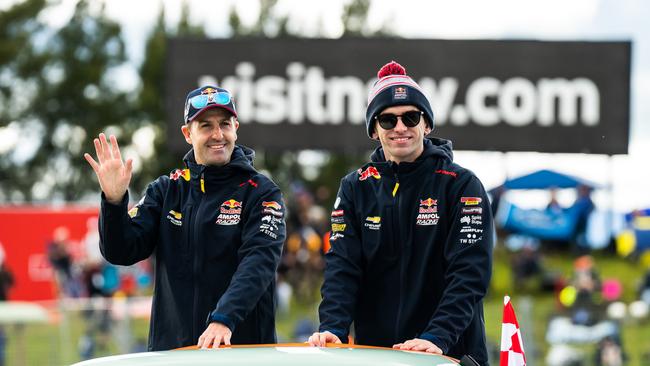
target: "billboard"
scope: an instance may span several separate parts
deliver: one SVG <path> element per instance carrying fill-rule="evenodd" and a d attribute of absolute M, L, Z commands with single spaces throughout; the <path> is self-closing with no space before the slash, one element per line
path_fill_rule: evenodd
<path fill-rule="evenodd" d="M 325 149 L 344 151 L 370 149 L 378 144 L 366 136 L 364 128 L 367 93 L 378 69 L 387 62 L 395 60 L 405 66 L 408 74 L 420 85 L 431 101 L 436 122 L 432 135 L 452 140 L 457 150 L 522 151 L 617 154 L 627 153 L 629 128 L 630 72 L 631 42 L 555 42 L 533 41 L 361 39 L 278 39 L 206 40 L 170 39 L 166 69 L 166 105 L 169 144 L 173 151 L 181 155 L 189 148 L 180 133 L 185 95 L 199 85 L 216 84 L 233 92 L 240 120 L 239 143 L 256 148 L 273 149 Z"/>

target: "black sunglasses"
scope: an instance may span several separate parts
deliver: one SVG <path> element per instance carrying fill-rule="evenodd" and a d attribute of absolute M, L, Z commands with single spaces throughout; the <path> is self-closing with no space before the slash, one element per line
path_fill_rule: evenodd
<path fill-rule="evenodd" d="M 381 127 L 386 130 L 390 130 L 394 128 L 397 124 L 398 118 L 402 118 L 401 119 L 403 123 L 406 127 L 414 127 L 418 125 L 422 115 L 425 113 L 421 111 L 408 111 L 400 115 L 391 114 L 391 113 L 380 114 L 375 117 Z"/>

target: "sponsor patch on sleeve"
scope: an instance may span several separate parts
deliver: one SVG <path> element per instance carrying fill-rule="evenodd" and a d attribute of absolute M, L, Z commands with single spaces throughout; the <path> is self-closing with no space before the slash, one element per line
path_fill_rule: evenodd
<path fill-rule="evenodd" d="M 331 226 L 333 232 L 340 232 L 345 230 L 346 226 L 346 224 L 341 224 L 333 223 Z"/>
<path fill-rule="evenodd" d="M 134 218 L 138 214 L 139 208 L 144 202 L 146 196 L 144 194 L 142 197 L 135 206 L 133 206 L 129 211 L 128 209 L 128 214 L 130 218 Z"/>
<path fill-rule="evenodd" d="M 269 214 L 277 217 L 281 217 L 283 216 L 281 203 L 280 205 L 277 201 L 263 201 L 262 203 L 263 211 L 262 209 L 263 214 Z"/>
<path fill-rule="evenodd" d="M 480 204 L 482 201 L 483 200 L 479 197 L 461 197 L 460 202 L 464 204 L 466 206 L 474 206 Z"/>

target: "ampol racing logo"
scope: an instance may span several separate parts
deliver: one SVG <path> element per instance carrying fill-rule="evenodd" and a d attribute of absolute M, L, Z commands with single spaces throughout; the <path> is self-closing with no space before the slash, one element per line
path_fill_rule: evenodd
<path fill-rule="evenodd" d="M 221 225 L 234 225 L 239 224 L 242 207 L 242 203 L 234 199 L 229 199 L 221 204 L 219 217 L 217 217 L 216 224 Z"/>
<path fill-rule="evenodd" d="M 381 176 L 375 166 L 370 166 L 365 170 L 363 172 L 360 168 L 358 171 L 359 176 L 360 174 L 359 180 L 362 181 L 366 180 L 367 178 L 372 177 L 376 179 L 380 179 L 382 177 Z"/>
<path fill-rule="evenodd" d="M 416 225 L 426 226 L 435 225 L 438 223 L 439 219 L 437 207 L 437 199 L 433 199 L 429 197 L 429 198 L 422 200 L 421 198 L 420 203 L 419 212 L 416 221 Z"/>

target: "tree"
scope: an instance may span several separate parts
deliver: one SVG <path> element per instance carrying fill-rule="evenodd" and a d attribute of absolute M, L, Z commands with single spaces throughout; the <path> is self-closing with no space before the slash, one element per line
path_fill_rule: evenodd
<path fill-rule="evenodd" d="M 96 190 L 96 181 L 82 156 L 82 151 L 94 151 L 92 139 L 110 123 L 118 135 L 130 122 L 131 108 L 126 94 L 116 88 L 111 71 L 126 61 L 120 26 L 106 17 L 102 7 L 92 12 L 87 1 L 81 0 L 77 4 L 73 15 L 69 22 L 47 40 L 48 47 L 37 52 L 33 59 L 24 62 L 22 75 L 30 77 L 20 80 L 24 85 L 20 95 L 30 104 L 16 119 L 21 126 L 21 133 L 32 133 L 33 154 L 11 160 L 2 168 L 12 172 L 11 183 L 6 189 L 12 200 L 21 196 L 27 201 L 51 199 L 67 201 L 74 201 L 90 190 Z M 24 38 L 31 44 L 37 44 L 33 38 Z"/>
<path fill-rule="evenodd" d="M 41 31 L 42 25 L 36 20 L 38 15 L 45 7 L 45 0 L 26 0 L 0 12 L 0 136 L 4 136 L 4 140 L 0 147 L 0 179 L 3 183 L 0 187 L 0 202 L 10 195 L 13 178 L 10 161 L 19 127 L 17 119 L 28 107 L 22 98 L 22 84 L 15 81 L 18 79 L 32 76 L 42 63 L 41 58 L 34 56 L 34 48 L 30 42 L 30 36 Z"/>

